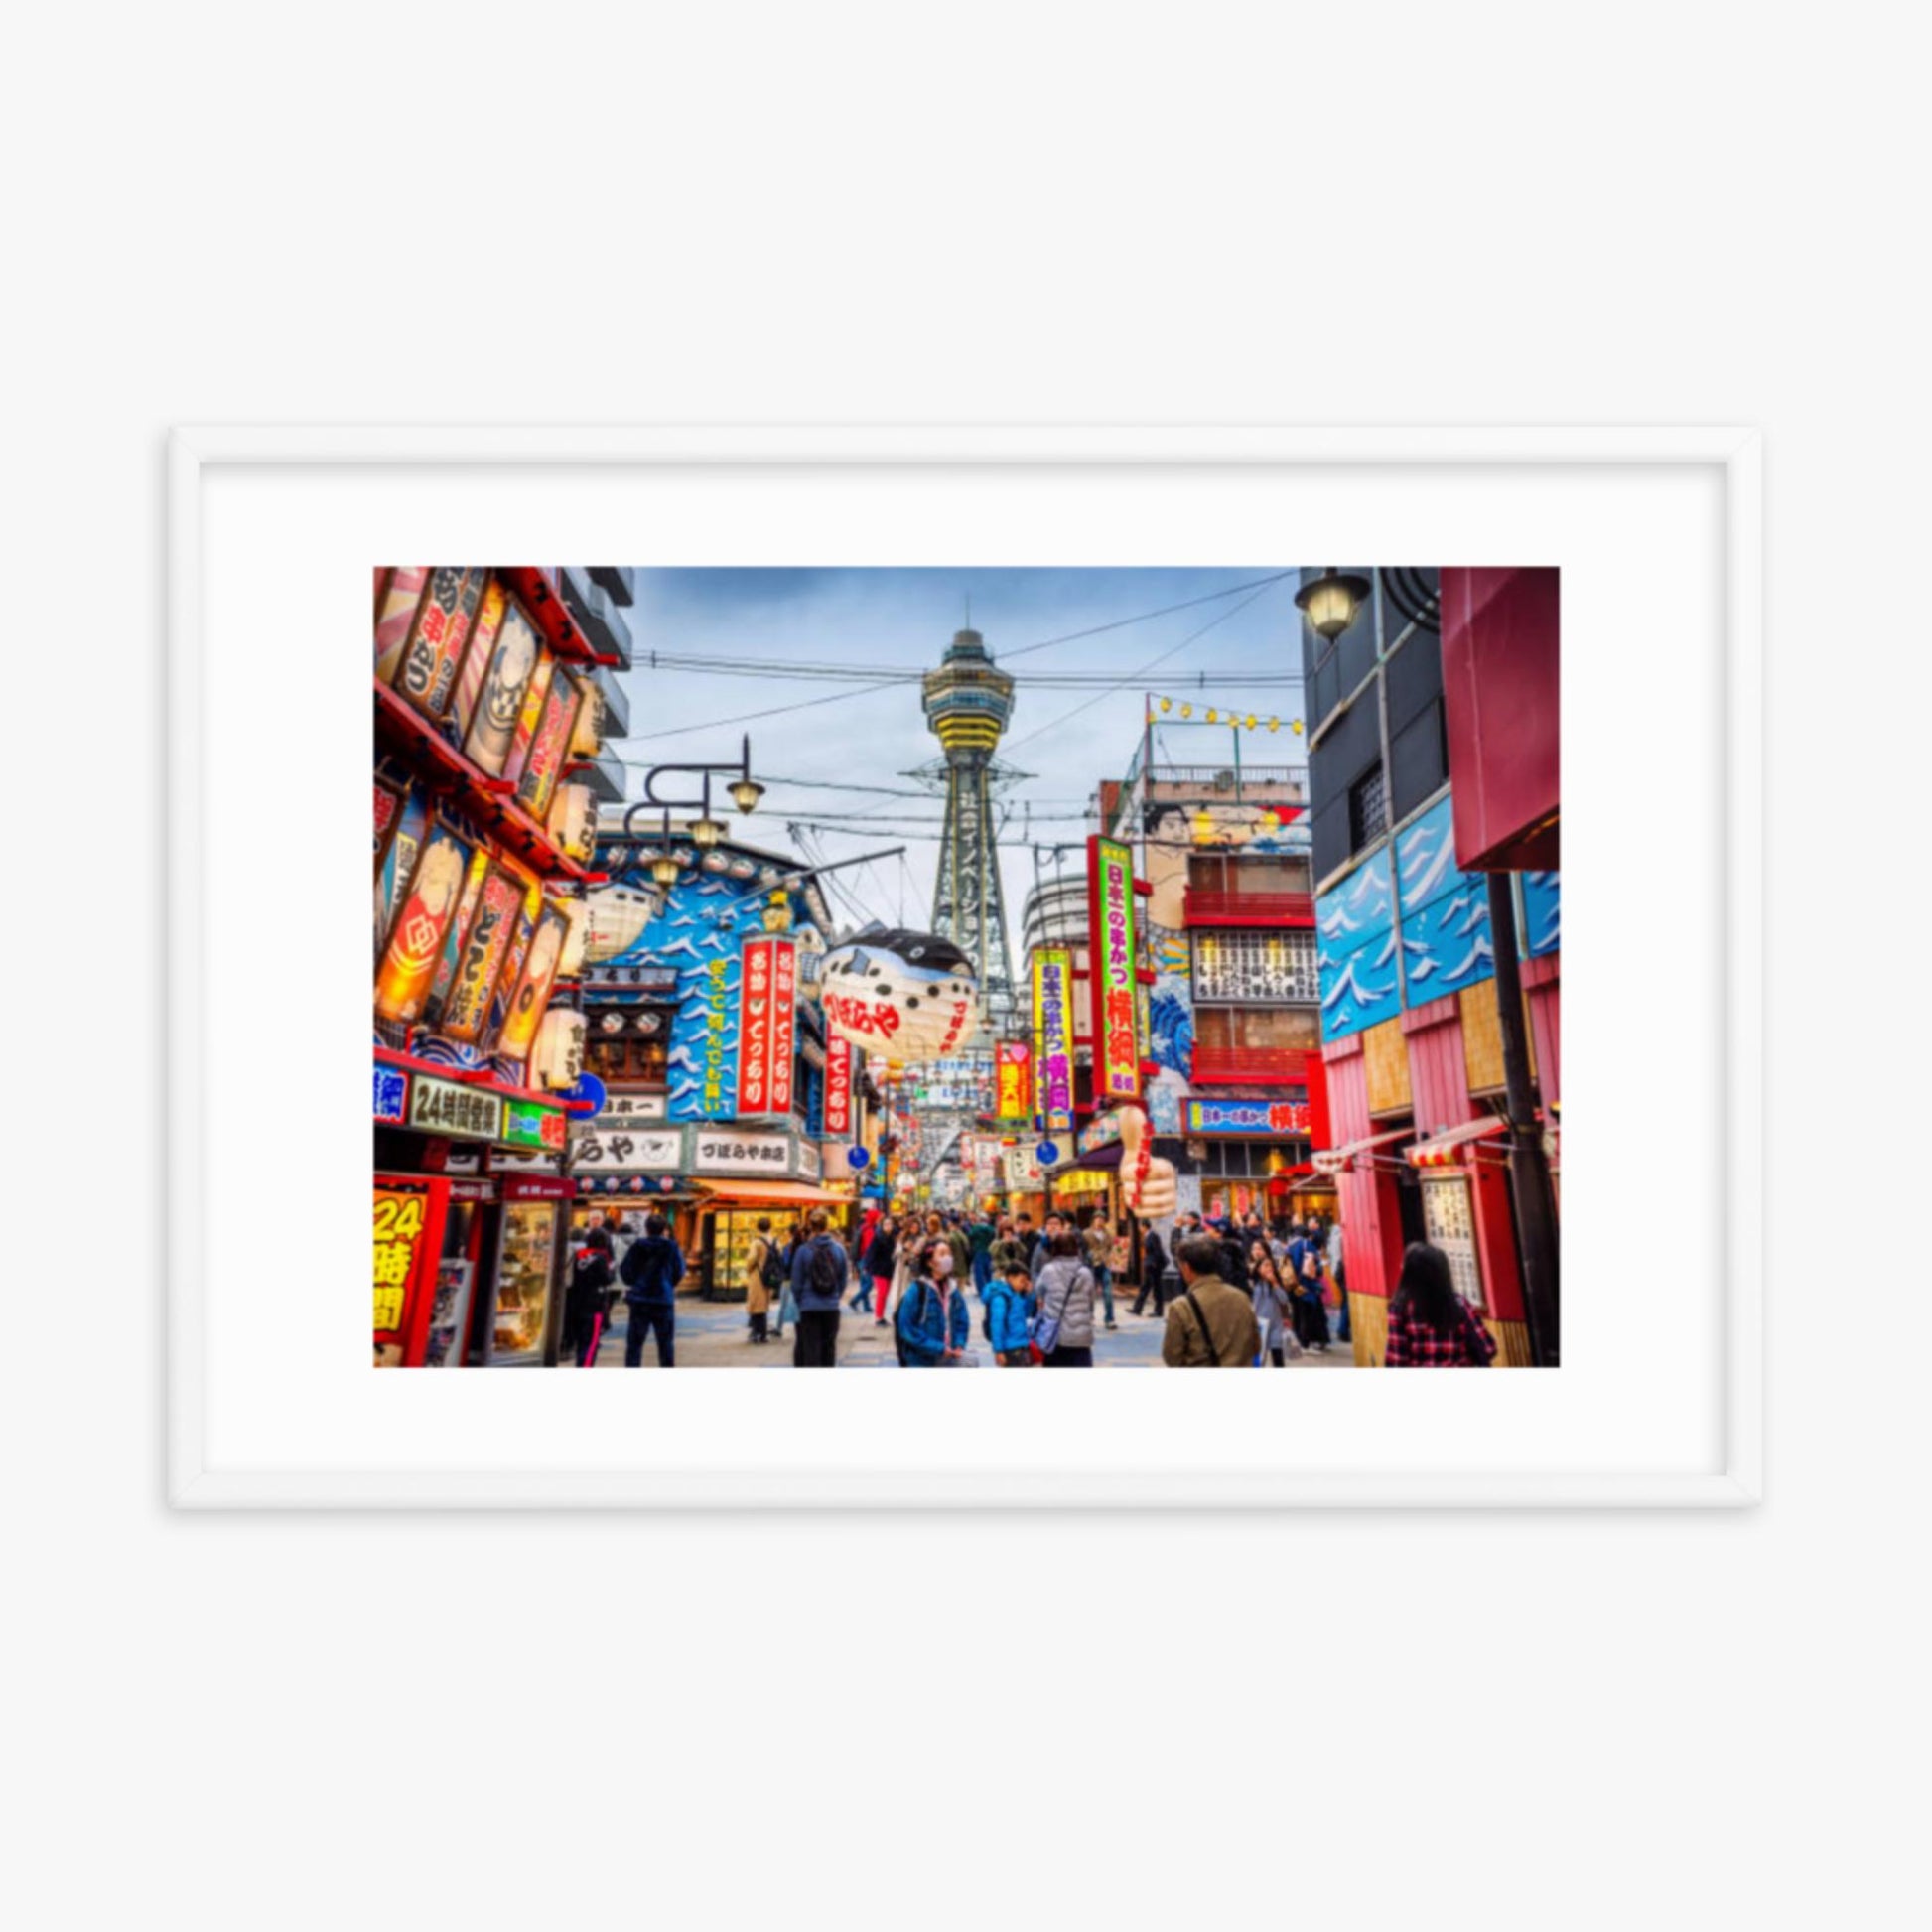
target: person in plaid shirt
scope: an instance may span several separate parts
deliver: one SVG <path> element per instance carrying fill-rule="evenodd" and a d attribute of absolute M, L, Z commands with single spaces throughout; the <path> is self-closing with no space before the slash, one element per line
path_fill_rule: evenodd
<path fill-rule="evenodd" d="M 1406 1249 L 1400 1278 L 1389 1311 L 1385 1367 L 1430 1367 L 1488 1366 L 1496 1352 L 1496 1342 L 1470 1308 L 1454 1290 L 1449 1258 L 1430 1244 L 1413 1243 Z"/>

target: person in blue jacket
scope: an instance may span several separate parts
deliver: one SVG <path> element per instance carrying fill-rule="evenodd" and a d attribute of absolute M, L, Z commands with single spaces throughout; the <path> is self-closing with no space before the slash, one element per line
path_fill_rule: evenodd
<path fill-rule="evenodd" d="M 1030 1343 L 1031 1326 L 1037 1303 L 1027 1267 L 1016 1264 L 1003 1276 L 993 1275 L 985 1292 L 987 1335 L 1000 1367 L 1029 1367 L 1034 1365 Z"/>
<path fill-rule="evenodd" d="M 914 1275 L 902 1293 L 897 1316 L 896 1336 L 901 1367 L 945 1366 L 957 1362 L 969 1339 L 969 1316 L 964 1287 L 951 1280 L 957 1262 L 944 1235 L 926 1241 L 916 1258 Z"/>

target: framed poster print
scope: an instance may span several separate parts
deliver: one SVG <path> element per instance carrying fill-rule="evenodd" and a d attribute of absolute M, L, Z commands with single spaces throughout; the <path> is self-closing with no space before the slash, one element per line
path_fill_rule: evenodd
<path fill-rule="evenodd" d="M 170 1486 L 180 1506 L 1038 1507 L 1748 1504 L 1761 1470 L 1758 443 L 1743 431 L 182 430 L 171 451 Z M 841 1257 L 823 1363 L 759 1344 L 784 1290 L 755 1267 L 761 1219 L 801 1237 L 787 1281 L 810 1316 L 813 1242 Z M 377 776 L 377 989 L 348 914 L 351 806 L 373 748 Z M 794 958 L 782 1015 L 758 1014 L 757 1124 L 740 1129 L 743 956 Z M 858 958 L 881 1026 L 826 1095 L 840 1003 L 820 998 L 819 960 Z M 589 846 L 564 853 L 539 809 L 562 782 L 608 786 Z M 918 1005 L 975 998 L 976 1035 L 923 1061 Z M 910 1280 L 875 1290 L 872 1238 L 893 1210 L 919 1250 Z M 249 616 L 288 581 L 314 587 L 265 664 Z M 588 1374 L 645 1367 L 877 1366 L 882 1375 Z M 648 1115 L 665 1153 L 577 1165 Z M 665 1320 L 625 1334 L 626 1289 L 655 1295 L 677 1254 Z M 374 1132 L 374 1321 L 356 1293 Z M 885 602 L 905 644 L 853 642 L 853 612 Z M 372 1039 L 378 1113 L 365 1127 L 348 1059 Z M 753 608 L 781 615 L 767 646 L 718 643 Z M 1069 1244 L 1009 1267 L 1024 1215 Z M 1113 944 L 1094 980 L 1088 852 Z M 588 1057 L 551 1055 L 530 1048 L 561 1012 Z M 355 625 L 372 633 L 373 697 L 347 665 Z M 1344 1372 L 1454 1359 L 1482 1377 Z M 1260 1371 L 1217 1383 L 1163 1371 L 1204 1359 Z M 1000 1087 L 994 1056 L 1017 1039 L 1036 1072 Z M 1046 1363 L 1150 1371 L 1067 1378 L 1010 1372 Z M 302 1053 L 303 1106 L 264 1069 Z M 303 852 L 300 896 L 263 888 Z M 722 1137 L 759 1159 L 699 1161 Z M 924 1360 L 994 1373 L 905 1376 Z"/>

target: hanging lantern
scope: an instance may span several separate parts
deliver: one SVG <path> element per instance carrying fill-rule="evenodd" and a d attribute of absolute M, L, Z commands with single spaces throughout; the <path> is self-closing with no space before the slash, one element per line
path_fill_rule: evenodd
<path fill-rule="evenodd" d="M 1291 728 L 1294 733 L 1299 736 L 1302 735 L 1304 728 L 1303 721 L 1299 720 L 1293 721 Z"/>
<path fill-rule="evenodd" d="M 586 1032 L 585 1015 L 573 1010 L 559 1007 L 548 1010 L 539 1026 L 532 1060 L 532 1069 L 537 1083 L 555 1090 L 567 1088 L 575 1084 L 582 1074 Z"/>
<path fill-rule="evenodd" d="M 1191 703 L 1182 703 L 1180 707 L 1180 716 L 1184 719 L 1190 718 L 1192 711 Z"/>
<path fill-rule="evenodd" d="M 1205 715 L 1207 723 L 1212 724 L 1219 722 L 1219 714 L 1217 708 L 1209 708 Z"/>
<path fill-rule="evenodd" d="M 589 678 L 577 681 L 581 701 L 575 717 L 567 755 L 572 761 L 595 759 L 601 751 L 604 726 L 604 699 L 601 690 Z"/>
<path fill-rule="evenodd" d="M 1244 723 L 1247 729 L 1252 730 L 1256 728 L 1257 720 L 1255 715 L 1250 714 L 1246 716 Z"/>
<path fill-rule="evenodd" d="M 1159 701 L 1159 709 L 1164 715 L 1170 713 L 1172 706 L 1172 700 L 1167 697 L 1162 697 Z"/>
<path fill-rule="evenodd" d="M 547 823 L 550 836 L 565 856 L 581 864 L 588 863 L 594 851 L 597 826 L 597 803 L 588 784 L 572 783 L 559 786 L 551 806 Z"/>
<path fill-rule="evenodd" d="M 1354 575 L 1342 575 L 1331 565 L 1320 578 L 1303 587 L 1295 596 L 1295 602 L 1304 612 L 1311 627 L 1326 640 L 1331 641 L 1352 623 L 1371 587 L 1367 579 Z"/>
<path fill-rule="evenodd" d="M 582 976 L 591 932 L 591 910 L 587 901 L 582 898 L 559 902 L 558 907 L 569 923 L 560 956 L 558 974 L 561 979 L 576 980 Z"/>
<path fill-rule="evenodd" d="M 977 1025 L 976 983 L 970 961 L 956 943 L 933 934 L 874 926 L 825 954 L 819 977 L 820 998 L 830 1030 L 884 1057 L 895 1067 L 936 1059 L 964 1045 Z"/>
<path fill-rule="evenodd" d="M 1274 733 L 1278 731 L 1280 722 L 1277 717 L 1271 717 L 1267 722 L 1267 728 L 1270 733 Z"/>

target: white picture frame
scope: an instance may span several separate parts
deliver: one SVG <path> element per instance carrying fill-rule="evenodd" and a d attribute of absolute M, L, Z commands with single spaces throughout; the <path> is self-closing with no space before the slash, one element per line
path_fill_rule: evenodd
<path fill-rule="evenodd" d="M 1735 429 L 504 429 L 183 428 L 172 436 L 169 474 L 168 1493 L 178 1507 L 1122 1508 L 1744 1506 L 1762 1495 L 1763 1443 L 1761 449 L 1755 432 Z M 286 1350 L 237 1354 L 235 1265 L 209 1233 L 219 1168 L 209 1130 L 231 1110 L 235 1055 L 219 1045 L 208 988 L 222 913 L 208 845 L 233 729 L 210 715 L 231 672 L 232 595 L 208 491 L 350 471 L 432 491 L 452 477 L 570 492 L 591 503 L 602 483 L 688 475 L 695 496 L 744 481 L 748 499 L 811 479 L 929 474 L 978 502 L 994 473 L 1100 500 L 1124 485 L 1176 486 L 1230 514 L 1246 487 L 1330 486 L 1337 503 L 1372 502 L 1377 484 L 1447 501 L 1458 476 L 1483 494 L 1536 476 L 1592 487 L 1621 472 L 1637 490 L 1690 479 L 1710 488 L 1710 596 L 1655 615 L 1707 673 L 1709 802 L 1680 801 L 1722 866 L 1713 943 L 1696 956 L 1724 1014 L 1710 1101 L 1695 1130 L 1722 1182 L 1683 1207 L 1718 1260 L 1716 1281 L 1684 1280 L 1686 1322 L 1712 1323 L 1707 1367 L 1680 1420 L 1699 1452 L 1573 1453 L 1560 1464 L 1431 1466 L 1427 1455 L 1273 1464 L 1264 1457 L 1169 1467 L 1144 1451 L 1132 1466 L 864 1461 L 801 1467 L 794 1454 L 691 1456 L 623 1467 L 427 1453 L 409 1464 L 373 1462 L 345 1409 L 341 1441 L 313 1436 L 306 1452 L 267 1442 L 269 1403 L 243 1382 L 284 1372 Z M 335 560 L 360 568 L 449 539 L 429 514 L 388 524 L 399 540 L 386 557 L 351 550 L 369 531 L 348 531 Z M 771 1384 L 775 1428 L 796 1429 L 801 1384 L 837 1388 L 816 1377 L 712 1377 L 701 1384 Z M 1412 539 L 1353 552 L 1490 562 L 1543 561 L 1525 548 L 1486 556 L 1414 549 Z M 399 1390 L 441 1391 L 464 1381 L 534 1386 L 531 1378 L 373 1377 L 361 1357 L 361 1376 Z M 1589 1375 L 1569 1351 L 1560 1371 L 1480 1379 L 1486 1389 Z M 302 1252 L 277 1252 L 273 1267 L 321 1298 Z M 946 1427 L 973 1386 L 1002 1378 L 943 1378 Z M 1167 1398 L 1190 1429 L 1217 1426 L 1184 1390 Z M 1590 1137 L 1566 1118 L 1566 1151 L 1575 1165 Z M 1314 561 L 1308 544 L 1284 534 L 1291 561 Z M 1392 1435 L 1433 1426 L 1389 1412 Z M 1468 1384 L 1479 1378 L 1377 1378 L 1380 1382 Z M 651 562 L 587 542 L 577 553 Z M 285 1137 L 286 1170 L 299 1171 L 303 1148 Z M 633 1389 L 645 1378 L 584 1378 Z M 264 1323 L 284 1312 L 263 1293 Z M 1581 1291 L 1573 1268 L 1565 1322 Z M 1144 1376 L 1147 1387 L 1200 1380 Z M 1083 544 L 1066 562 L 1098 561 Z"/>

